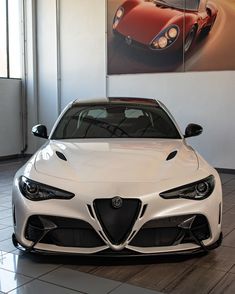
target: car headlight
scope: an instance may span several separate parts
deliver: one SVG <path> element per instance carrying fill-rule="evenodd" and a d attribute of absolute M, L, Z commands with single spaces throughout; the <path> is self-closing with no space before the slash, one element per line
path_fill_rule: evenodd
<path fill-rule="evenodd" d="M 167 47 L 168 42 L 166 37 L 164 36 L 163 36 L 159 38 L 158 42 L 158 46 L 162 49 L 166 47 Z"/>
<path fill-rule="evenodd" d="M 167 30 L 166 35 L 166 36 L 169 40 L 170 38 L 173 39 L 177 37 L 178 33 L 178 31 L 176 27 L 171 27 L 171 28 Z"/>
<path fill-rule="evenodd" d="M 150 44 L 151 49 L 157 50 L 158 49 L 163 49 L 170 46 L 171 44 L 175 42 L 178 37 L 180 31 L 178 26 L 174 25 L 171 25 L 162 31 L 154 38 Z"/>
<path fill-rule="evenodd" d="M 35 201 L 39 201 L 53 199 L 70 199 L 76 196 L 72 193 L 56 188 L 34 181 L 23 176 L 22 175 L 19 179 L 19 188 L 24 197 L 25 197 L 30 200 Z"/>
<path fill-rule="evenodd" d="M 114 18 L 113 23 L 113 29 L 116 29 L 120 21 L 123 16 L 124 12 L 124 8 L 122 7 L 120 7 L 117 11 Z"/>
<path fill-rule="evenodd" d="M 160 196 L 165 199 L 169 199 L 184 198 L 194 200 L 202 200 L 210 196 L 214 189 L 215 183 L 214 177 L 215 176 L 211 175 L 210 176 L 206 178 L 196 182 L 186 185 L 173 189 L 160 193 Z"/>

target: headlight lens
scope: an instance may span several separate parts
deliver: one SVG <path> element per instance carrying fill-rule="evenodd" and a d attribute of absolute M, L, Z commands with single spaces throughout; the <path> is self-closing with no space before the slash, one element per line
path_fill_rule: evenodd
<path fill-rule="evenodd" d="M 23 195 L 23 196 L 32 201 L 39 201 L 53 199 L 70 199 L 76 196 L 72 193 L 56 188 L 43 184 L 37 182 L 29 179 L 23 176 L 22 175 L 19 179 L 19 186 L 20 190 Z"/>
<path fill-rule="evenodd" d="M 170 28 L 167 32 L 167 36 L 168 38 L 172 38 L 173 39 L 177 37 L 178 31 L 176 28 L 177 27 L 174 27 Z"/>
<path fill-rule="evenodd" d="M 214 177 L 212 174 L 211 176 L 196 182 L 183 186 L 161 193 L 160 194 L 161 197 L 165 199 L 169 199 L 184 198 L 194 200 L 202 200 L 210 196 L 214 189 L 215 183 Z"/>
<path fill-rule="evenodd" d="M 174 25 L 168 27 L 159 33 L 153 40 L 150 45 L 151 49 L 155 49 L 153 50 L 159 49 L 163 49 L 169 46 L 176 41 L 177 37 L 178 39 L 179 31 L 180 31 L 178 26 Z"/>
<path fill-rule="evenodd" d="M 159 47 L 162 49 L 166 47 L 167 47 L 167 42 L 168 44 L 167 38 L 164 36 L 163 36 L 159 38 L 158 43 Z"/>
<path fill-rule="evenodd" d="M 124 8 L 122 7 L 120 7 L 117 11 L 113 21 L 113 29 L 116 29 L 120 21 L 123 16 L 124 12 Z"/>

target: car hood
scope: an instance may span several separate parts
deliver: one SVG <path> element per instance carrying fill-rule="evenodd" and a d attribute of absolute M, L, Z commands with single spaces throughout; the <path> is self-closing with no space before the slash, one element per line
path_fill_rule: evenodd
<path fill-rule="evenodd" d="M 198 168 L 198 162 L 197 157 L 192 148 L 185 145 L 184 140 L 154 139 L 81 139 L 75 140 L 51 141 L 40 149 L 36 154 L 34 164 L 37 172 L 46 175 L 78 182 L 129 182 L 157 182 L 170 179 L 179 176 L 189 175 L 195 172 Z M 176 156 L 170 160 L 166 159 L 172 151 L 177 151 Z M 66 157 L 67 161 L 63 160 L 57 156 L 58 152 L 62 153 Z"/>
<path fill-rule="evenodd" d="M 152 41 L 154 37 L 160 33 L 162 29 L 171 24 L 174 24 L 174 20 L 181 15 L 183 20 L 183 12 L 179 10 L 171 8 L 164 8 L 158 7 L 152 3 L 143 3 L 135 7 L 126 13 L 123 18 L 120 22 L 117 28 L 118 32 L 125 36 L 130 36 L 134 40 L 138 42 L 143 43 L 147 45 Z"/>

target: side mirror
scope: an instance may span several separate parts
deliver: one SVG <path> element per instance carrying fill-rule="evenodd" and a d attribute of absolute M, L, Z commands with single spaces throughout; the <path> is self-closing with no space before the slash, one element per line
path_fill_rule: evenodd
<path fill-rule="evenodd" d="M 201 127 L 200 125 L 191 123 L 191 124 L 188 125 L 185 130 L 185 134 L 184 137 L 186 138 L 200 135 L 203 131 L 202 125 Z"/>
<path fill-rule="evenodd" d="M 39 124 L 39 125 L 34 126 L 32 129 L 32 133 L 34 136 L 46 139 L 48 139 L 47 130 L 46 126 L 44 125 Z"/>

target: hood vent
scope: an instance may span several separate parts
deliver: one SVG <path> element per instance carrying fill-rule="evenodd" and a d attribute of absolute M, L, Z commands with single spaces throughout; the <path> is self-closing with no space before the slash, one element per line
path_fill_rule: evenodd
<path fill-rule="evenodd" d="M 64 154 L 58 151 L 56 151 L 56 154 L 61 160 L 66 161 L 67 161 L 67 159 Z"/>
<path fill-rule="evenodd" d="M 174 151 L 170 153 L 166 159 L 166 161 L 172 160 L 176 155 L 177 155 L 178 151 Z"/>

